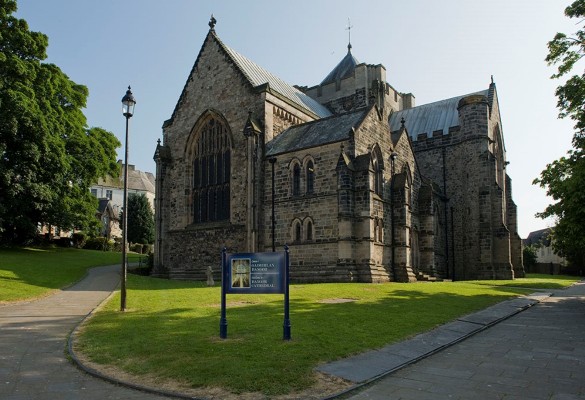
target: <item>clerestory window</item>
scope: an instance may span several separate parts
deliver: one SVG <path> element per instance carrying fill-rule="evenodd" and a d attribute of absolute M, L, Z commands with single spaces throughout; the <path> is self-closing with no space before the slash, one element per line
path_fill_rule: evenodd
<path fill-rule="evenodd" d="M 292 178 L 293 185 L 292 190 L 293 197 L 294 196 L 299 196 L 301 191 L 300 187 L 301 185 L 301 168 L 299 164 L 295 163 L 293 167 Z"/>
<path fill-rule="evenodd" d="M 306 168 L 306 194 L 310 194 L 314 193 L 314 188 L 315 176 L 314 165 L 313 161 L 309 160 L 307 163 Z"/>

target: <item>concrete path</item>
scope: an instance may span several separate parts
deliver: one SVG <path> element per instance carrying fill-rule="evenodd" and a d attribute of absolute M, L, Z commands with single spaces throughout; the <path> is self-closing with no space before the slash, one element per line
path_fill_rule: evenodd
<path fill-rule="evenodd" d="M 0 400 L 70 399 L 99 400 L 106 399 L 161 399 L 165 398 L 109 383 L 86 374 L 74 366 L 66 357 L 66 337 L 79 322 L 108 296 L 118 286 L 120 266 L 93 268 L 86 279 L 66 290 L 36 301 L 0 306 Z"/>
<path fill-rule="evenodd" d="M 390 359 L 396 360 L 398 355 L 417 362 L 394 366 L 395 371 L 341 397 L 358 400 L 387 399 L 415 400 L 466 399 L 480 400 L 487 399 L 557 400 L 585 399 L 585 281 L 565 290 L 558 291 L 523 311 L 503 320 L 497 324 L 447 348 L 442 344 L 457 336 L 456 332 L 465 332 L 468 320 L 482 324 L 487 313 L 483 312 L 437 329 L 435 333 L 422 334 L 418 339 L 387 348 L 375 353 L 370 352 L 351 360 L 344 360 L 351 368 L 337 364 L 338 376 L 344 376 L 357 383 L 375 379 L 376 366 Z M 433 347 L 433 343 L 439 352 L 423 359 L 416 358 L 420 352 Z M 503 302 L 494 309 L 507 308 Z M 323 370 L 333 370 L 330 365 Z"/>

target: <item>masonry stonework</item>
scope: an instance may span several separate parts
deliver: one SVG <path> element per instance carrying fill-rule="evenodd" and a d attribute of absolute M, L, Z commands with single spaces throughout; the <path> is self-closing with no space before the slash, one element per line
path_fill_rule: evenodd
<path fill-rule="evenodd" d="M 291 86 L 225 45 L 211 26 L 171 118 L 163 124 L 163 142 L 158 144 L 154 157 L 157 164 L 155 275 L 179 279 L 205 279 L 208 265 L 218 272 L 222 247 L 234 252 L 270 251 L 289 246 L 293 282 L 374 282 L 449 279 L 508 279 L 524 275 L 510 178 L 506 175 L 506 158 L 495 83 L 486 90 L 415 107 L 413 94 L 400 93 L 386 82 L 386 69 L 381 65 L 358 63 L 350 51 L 321 84 L 310 87 Z"/>

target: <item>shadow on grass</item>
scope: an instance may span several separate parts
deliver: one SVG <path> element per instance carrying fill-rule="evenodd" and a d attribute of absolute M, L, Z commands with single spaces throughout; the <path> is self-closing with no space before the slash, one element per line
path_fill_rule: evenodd
<path fill-rule="evenodd" d="M 347 290 L 336 293 L 341 297 L 351 298 L 356 301 L 341 303 L 321 303 L 321 299 L 331 297 L 329 293 L 320 293 L 318 285 L 291 286 L 291 321 L 292 341 L 283 341 L 283 296 L 268 295 L 254 296 L 249 301 L 227 309 L 228 339 L 219 340 L 219 288 L 189 289 L 179 298 L 174 298 L 173 293 L 160 290 L 155 292 L 130 292 L 128 298 L 136 305 L 132 312 L 120 313 L 112 309 L 102 312 L 92 319 L 83 336 L 83 347 L 97 362 L 117 364 L 134 373 L 152 373 L 163 377 L 183 380 L 195 387 L 213 386 L 226 388 L 236 393 L 260 391 L 267 395 L 283 394 L 308 387 L 313 383 L 312 371 L 317 365 L 396 342 L 509 298 L 512 294 L 510 288 L 474 288 L 475 292 L 455 285 L 445 286 L 446 291 L 437 286 L 430 292 L 393 285 L 366 286 L 378 290 L 374 294 L 363 285 L 351 284 L 325 288 L 333 291 L 337 287 Z M 228 296 L 228 303 L 252 296 Z M 162 301 L 167 306 L 160 309 Z"/>

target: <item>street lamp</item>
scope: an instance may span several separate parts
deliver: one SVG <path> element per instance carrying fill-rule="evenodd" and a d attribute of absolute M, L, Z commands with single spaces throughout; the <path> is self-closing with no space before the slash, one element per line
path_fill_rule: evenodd
<path fill-rule="evenodd" d="M 126 290 L 127 268 L 127 213 L 128 191 L 128 142 L 129 120 L 133 115 L 136 102 L 131 91 L 131 87 L 128 85 L 128 89 L 122 99 L 123 109 L 122 107 L 123 115 L 126 119 L 125 142 L 124 173 L 123 202 L 123 219 L 122 232 L 123 236 L 122 241 L 122 258 L 121 281 L 121 302 L 120 311 L 126 311 Z"/>

